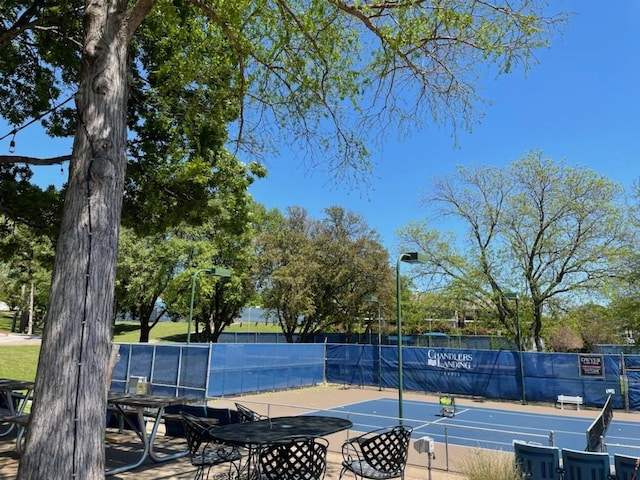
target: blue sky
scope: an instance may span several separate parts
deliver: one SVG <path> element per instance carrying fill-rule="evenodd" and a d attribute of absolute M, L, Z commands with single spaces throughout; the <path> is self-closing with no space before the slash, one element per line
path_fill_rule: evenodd
<path fill-rule="evenodd" d="M 253 188 L 255 198 L 269 207 L 285 208 L 290 205 L 302 205 L 315 217 L 321 217 L 323 209 L 331 205 L 340 205 L 361 214 L 372 228 L 376 229 L 392 255 L 398 252 L 395 231 L 412 220 L 419 220 L 430 216 L 419 203 L 432 177 L 453 173 L 457 165 L 505 165 L 525 155 L 529 150 L 541 150 L 545 156 L 575 166 L 584 166 L 628 187 L 640 174 L 638 159 L 640 148 L 640 2 L 633 0 L 614 0 L 605 4 L 591 0 L 562 1 L 552 0 L 552 7 L 575 12 L 561 34 L 553 37 L 551 48 L 537 52 L 538 64 L 525 76 L 521 71 L 486 81 L 481 92 L 492 104 L 482 108 L 484 117 L 471 133 L 459 131 L 456 146 L 447 130 L 434 127 L 416 132 L 409 140 L 398 142 L 390 136 L 382 151 L 373 156 L 376 166 L 370 190 L 363 192 L 333 182 L 324 174 L 305 171 L 283 152 L 282 158 L 270 161 L 270 177 Z"/>
<path fill-rule="evenodd" d="M 256 183 L 251 190 L 255 199 L 267 207 L 284 209 L 292 205 L 304 206 L 313 217 L 320 218 L 325 207 L 339 205 L 362 215 L 369 225 L 380 233 L 382 241 L 392 255 L 397 253 L 396 230 L 411 221 L 429 216 L 419 202 L 431 178 L 454 172 L 457 165 L 505 165 L 533 150 L 541 150 L 546 157 L 565 161 L 570 165 L 587 167 L 629 188 L 640 175 L 638 157 L 640 150 L 640 0 L 612 0 L 605 3 L 593 0 L 551 0 L 552 8 L 574 12 L 563 32 L 552 39 L 551 48 L 536 53 L 540 64 L 533 67 L 526 77 L 520 70 L 497 79 L 487 78 L 479 92 L 492 103 L 481 107 L 484 118 L 471 132 L 457 131 L 457 146 L 448 130 L 431 125 L 400 142 L 391 134 L 381 150 L 373 154 L 374 169 L 369 190 L 355 189 L 350 185 L 337 183 L 325 173 L 309 171 L 286 150 L 268 161 L 269 177 Z M 46 157 L 71 153 L 71 140 L 53 140 L 39 136 L 39 126 L 33 125 L 17 135 L 15 154 Z M 60 184 L 66 180 L 67 170 L 57 166 L 35 169 L 38 184 Z M 0 142 L 1 154 L 9 154 L 9 137 Z M 5 124 L 0 122 L 0 137 L 12 130 Z"/>

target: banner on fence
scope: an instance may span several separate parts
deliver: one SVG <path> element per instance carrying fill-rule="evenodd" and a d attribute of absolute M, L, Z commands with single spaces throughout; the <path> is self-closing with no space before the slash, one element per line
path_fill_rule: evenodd
<path fill-rule="evenodd" d="M 530 401 L 554 403 L 559 394 L 582 396 L 586 405 L 601 407 L 607 399 L 606 389 L 616 389 L 619 393 L 620 358 L 616 355 L 604 355 L 599 361 L 594 359 L 590 369 L 585 369 L 592 375 L 581 375 L 577 354 L 524 352 L 476 350 L 437 348 L 403 347 L 403 387 L 408 390 L 475 396 L 498 399 L 517 400 L 523 398 L 522 389 L 524 385 L 526 398 Z M 396 347 L 382 347 L 380 359 L 377 348 L 368 345 L 327 345 L 327 380 L 331 382 L 370 385 L 379 385 L 389 388 L 398 388 L 398 356 Z M 625 405 L 622 395 L 616 395 L 614 402 L 615 408 L 621 408 Z M 520 357 L 523 363 L 520 369 Z"/>

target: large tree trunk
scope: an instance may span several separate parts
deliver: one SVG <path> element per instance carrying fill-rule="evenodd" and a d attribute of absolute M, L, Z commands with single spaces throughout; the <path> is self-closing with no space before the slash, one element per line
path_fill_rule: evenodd
<path fill-rule="evenodd" d="M 127 46 L 129 40 L 124 12 L 127 0 L 95 0 L 86 2 L 84 23 L 85 35 L 80 84 L 76 99 L 78 122 L 69 169 L 69 181 L 53 273 L 47 320 L 43 337 L 35 388 L 35 398 L 27 441 L 18 474 L 19 480 L 88 479 L 104 478 L 104 438 L 106 395 L 111 337 L 115 270 L 126 161 Z"/>
<path fill-rule="evenodd" d="M 544 347 L 542 343 L 541 334 L 542 321 L 543 311 L 543 302 L 534 299 L 533 304 L 533 320 L 531 328 L 534 340 L 536 347 L 536 351 L 540 352 L 544 351 Z"/>
<path fill-rule="evenodd" d="M 151 317 L 154 312 L 153 306 L 155 303 L 150 304 L 152 305 L 148 305 L 142 304 L 139 308 L 139 316 L 140 328 L 139 343 L 148 343 L 150 334 L 151 326 Z"/>

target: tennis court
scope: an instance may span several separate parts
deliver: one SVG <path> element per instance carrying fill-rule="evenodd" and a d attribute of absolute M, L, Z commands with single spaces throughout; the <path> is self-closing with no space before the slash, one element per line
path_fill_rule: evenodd
<path fill-rule="evenodd" d="M 512 451 L 513 439 L 547 445 L 552 444 L 559 447 L 585 451 L 587 443 L 587 430 L 600 412 L 590 411 L 591 416 L 585 417 L 574 416 L 565 410 L 561 415 L 517 411 L 471 406 L 458 406 L 454 418 L 439 416 L 442 406 L 438 403 L 426 401 L 404 400 L 403 405 L 404 423 L 414 428 L 413 439 L 425 436 L 432 437 L 436 442 L 459 446 Z M 366 432 L 389 424 L 391 418 L 397 417 L 398 406 L 397 399 L 385 397 L 364 401 L 333 408 L 323 413 L 344 415 L 354 423 L 352 430 Z M 605 439 L 606 449 L 610 454 L 621 453 L 628 455 L 638 455 L 640 445 L 637 440 L 640 429 L 640 422 L 617 420 L 614 415 Z"/>
<path fill-rule="evenodd" d="M 405 423 L 415 428 L 414 439 L 430 435 L 436 442 L 436 457 L 433 461 L 434 480 L 461 480 L 461 462 L 469 456 L 469 447 L 483 447 L 513 453 L 513 439 L 548 444 L 549 432 L 554 431 L 554 443 L 560 447 L 584 450 L 586 445 L 586 430 L 601 411 L 597 409 L 587 409 L 577 412 L 573 409 L 560 410 L 552 405 L 532 404 L 524 406 L 517 402 L 475 401 L 469 398 L 456 398 L 457 410 L 454 418 L 437 417 L 441 410 L 437 395 L 412 392 L 405 392 L 403 407 Z M 262 413 L 273 416 L 311 414 L 346 416 L 355 424 L 351 430 L 334 434 L 330 442 L 331 461 L 326 479 L 337 480 L 340 467 L 342 442 L 349 436 L 376 428 L 397 423 L 398 408 L 396 391 L 390 389 L 381 391 L 363 388 L 345 388 L 341 385 L 324 384 L 313 387 L 214 399 L 210 403 L 212 407 L 233 408 L 236 400 Z M 640 431 L 640 415 L 616 410 L 606 438 L 608 454 L 620 453 L 636 457 L 640 455 L 640 443 L 637 436 Z M 406 479 L 421 480 L 428 478 L 426 456 L 411 448 L 409 454 L 409 472 Z M 5 472 L 15 472 L 18 457 L 10 454 L 13 450 L 12 442 L 0 443 L 0 478 L 13 478 Z M 193 478 L 193 470 L 187 459 L 162 465 L 167 478 Z M 120 475 L 116 478 L 139 480 L 158 478 L 157 464 L 149 464 L 138 470 Z M 629 445 L 627 449 L 620 447 L 614 444 Z"/>

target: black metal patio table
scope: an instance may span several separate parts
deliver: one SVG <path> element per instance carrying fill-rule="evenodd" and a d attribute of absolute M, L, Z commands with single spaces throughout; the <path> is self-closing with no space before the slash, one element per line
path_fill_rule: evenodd
<path fill-rule="evenodd" d="M 251 464 L 256 452 L 261 446 L 293 437 L 301 436 L 317 438 L 348 429 L 354 425 L 347 418 L 316 415 L 300 415 L 296 416 L 277 417 L 251 422 L 230 424 L 211 428 L 209 434 L 214 438 L 222 442 L 233 445 L 246 446 L 249 450 L 246 467 L 250 479 L 257 473 L 252 470 Z"/>

